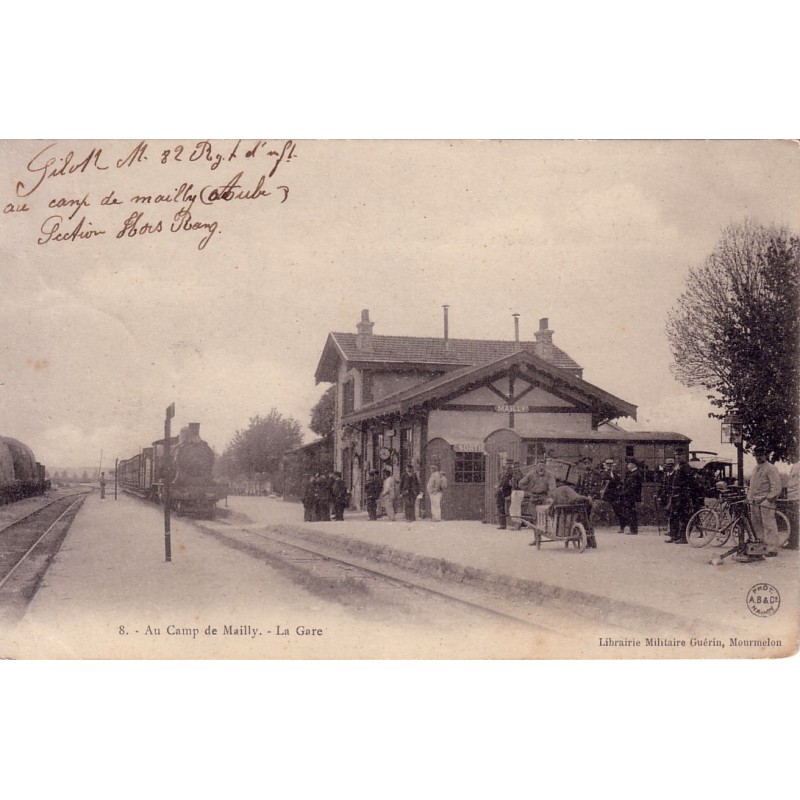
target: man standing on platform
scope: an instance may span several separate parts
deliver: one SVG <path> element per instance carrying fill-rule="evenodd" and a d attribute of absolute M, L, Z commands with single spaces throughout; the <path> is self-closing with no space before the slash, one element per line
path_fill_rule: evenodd
<path fill-rule="evenodd" d="M 333 472 L 333 479 L 331 483 L 331 494 L 332 500 L 331 505 L 333 513 L 333 519 L 337 521 L 344 521 L 343 513 L 349 501 L 349 494 L 341 472 Z"/>
<path fill-rule="evenodd" d="M 774 464 L 767 460 L 767 451 L 762 447 L 755 447 L 754 452 L 757 464 L 751 476 L 747 497 L 748 501 L 751 505 L 751 520 L 759 539 L 767 544 L 767 557 L 778 556 L 778 532 L 775 514 L 776 502 L 782 491 L 782 482 L 778 471 Z"/>
<path fill-rule="evenodd" d="M 447 479 L 435 464 L 431 466 L 431 474 L 426 486 L 426 489 L 429 495 L 431 506 L 431 517 L 433 521 L 441 521 L 442 517 L 441 504 L 444 490 L 446 490 L 448 484 Z"/>
<path fill-rule="evenodd" d="M 552 474 L 548 471 L 544 462 L 538 461 L 532 471 L 525 475 L 519 482 L 519 488 L 525 491 L 530 499 L 531 509 L 531 513 L 535 515 L 535 506 L 545 504 L 552 495 L 556 488 L 556 482 Z"/>
<path fill-rule="evenodd" d="M 100 491 L 100 499 L 105 499 L 106 481 L 105 476 L 104 478 L 105 473 L 101 472 L 99 481 Z"/>
<path fill-rule="evenodd" d="M 603 471 L 601 475 L 602 482 L 600 492 L 600 499 L 610 505 L 617 519 L 620 533 L 624 532 L 624 512 L 621 507 L 621 498 L 622 482 L 615 468 L 615 463 L 613 458 L 607 458 L 603 464 Z"/>
<path fill-rule="evenodd" d="M 364 490 L 368 515 L 369 520 L 377 520 L 377 503 L 382 491 L 382 483 L 377 470 L 371 470 L 369 479 L 365 483 Z"/>
<path fill-rule="evenodd" d="M 690 518 L 695 511 L 698 497 L 698 490 L 693 469 L 688 465 L 687 454 L 681 453 L 678 457 L 679 463 L 670 485 L 671 489 L 668 508 L 669 514 L 669 525 L 670 535 L 665 541 L 669 543 L 687 543 L 686 534 L 686 527 Z"/>
<path fill-rule="evenodd" d="M 417 496 L 420 490 L 419 480 L 411 464 L 407 464 L 404 473 L 401 477 L 400 486 L 400 494 L 403 500 L 405 517 L 406 521 L 415 521 L 416 517 L 415 512 L 415 507 Z"/>
<path fill-rule="evenodd" d="M 620 526 L 623 532 L 626 524 L 629 528 L 629 535 L 638 535 L 638 515 L 636 506 L 642 500 L 642 477 L 635 462 L 629 462 L 622 486 L 620 497 L 619 508 L 621 513 Z"/>
<path fill-rule="evenodd" d="M 512 462 L 507 462 L 498 482 L 495 493 L 496 507 L 499 522 L 498 529 L 503 530 L 507 529 L 507 505 L 510 500 L 512 491 L 513 469 Z"/>
<path fill-rule="evenodd" d="M 389 520 L 393 522 L 395 519 L 396 482 L 391 469 L 387 468 L 384 471 L 384 478 L 382 490 L 380 498 L 384 509 Z"/>

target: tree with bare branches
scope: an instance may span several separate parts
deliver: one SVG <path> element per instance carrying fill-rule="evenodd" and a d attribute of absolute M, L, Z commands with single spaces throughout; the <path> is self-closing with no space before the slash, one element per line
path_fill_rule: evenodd
<path fill-rule="evenodd" d="M 765 227 L 747 221 L 726 227 L 717 246 L 703 264 L 690 270 L 686 288 L 668 317 L 667 332 L 674 360 L 671 367 L 675 377 L 687 386 L 705 386 L 711 406 L 719 410 L 708 415 L 719 418 L 730 412 L 742 416 L 745 449 L 762 446 L 772 453 L 772 461 L 796 457 L 798 445 L 798 399 L 800 388 L 798 361 L 800 350 L 800 239 L 785 228 Z"/>

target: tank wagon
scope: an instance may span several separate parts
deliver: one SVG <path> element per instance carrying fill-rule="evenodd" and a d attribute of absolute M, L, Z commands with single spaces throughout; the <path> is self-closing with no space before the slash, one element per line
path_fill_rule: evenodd
<path fill-rule="evenodd" d="M 118 463 L 117 472 L 118 480 L 123 491 L 163 505 L 166 483 L 169 483 L 170 505 L 179 515 L 188 514 L 213 520 L 217 501 L 227 498 L 227 489 L 213 480 L 212 473 L 215 456 L 210 446 L 200 438 L 200 423 L 189 423 L 178 436 L 169 438 L 169 462 L 165 464 L 165 439 L 156 440 L 148 447 L 142 448 L 140 453 Z"/>
<path fill-rule="evenodd" d="M 0 436 L 0 505 L 5 504 L 36 495 L 43 495 L 50 486 L 50 482 L 45 477 L 45 467 L 36 460 L 31 449 L 21 442 L 13 438 Z"/>

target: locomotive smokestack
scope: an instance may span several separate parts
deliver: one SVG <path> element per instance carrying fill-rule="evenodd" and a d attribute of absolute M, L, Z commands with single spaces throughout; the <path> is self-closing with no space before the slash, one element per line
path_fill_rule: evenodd
<path fill-rule="evenodd" d="M 196 423 L 188 423 L 189 434 L 195 436 L 199 436 L 200 423 Z"/>
<path fill-rule="evenodd" d="M 448 313 L 449 305 L 442 305 L 443 313 L 444 335 L 444 342 L 445 350 L 450 350 L 449 330 L 448 317 Z"/>

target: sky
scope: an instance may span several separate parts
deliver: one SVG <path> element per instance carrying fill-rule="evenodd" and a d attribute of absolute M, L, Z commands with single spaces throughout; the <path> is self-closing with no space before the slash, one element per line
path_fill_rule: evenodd
<path fill-rule="evenodd" d="M 519 313 L 522 338 L 531 338 L 540 318 L 548 317 L 555 343 L 584 367 L 584 379 L 638 406 L 638 420 L 617 420 L 628 430 L 678 431 L 692 438 L 692 447 L 735 457 L 733 448 L 722 444 L 703 389 L 688 389 L 672 378 L 665 322 L 685 286 L 687 273 L 710 253 L 726 225 L 746 219 L 798 229 L 800 217 L 800 149 L 789 141 L 275 140 L 189 140 L 7 140 L 0 142 L 0 434 L 23 440 L 46 466 L 81 468 L 129 457 L 163 434 L 165 407 L 176 402 L 175 428 L 200 421 L 202 435 L 219 453 L 252 416 L 275 409 L 302 422 L 307 442 L 310 411 L 328 384 L 315 385 L 314 374 L 328 331 L 354 331 L 362 309 L 369 309 L 375 334 L 441 336 L 443 304 L 448 304 L 451 337 L 513 339 L 513 313 Z"/>

